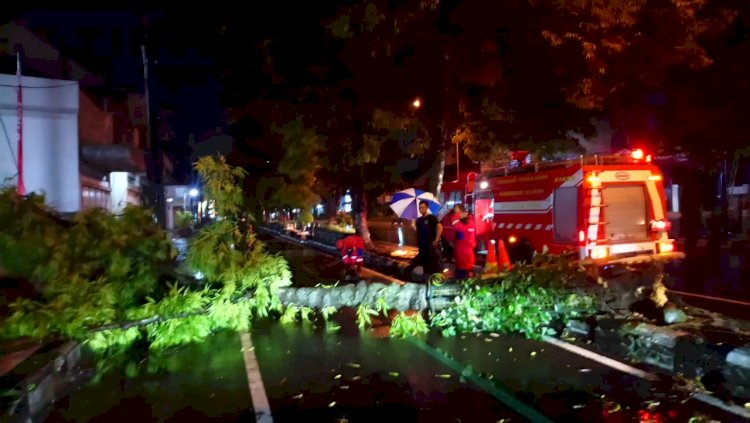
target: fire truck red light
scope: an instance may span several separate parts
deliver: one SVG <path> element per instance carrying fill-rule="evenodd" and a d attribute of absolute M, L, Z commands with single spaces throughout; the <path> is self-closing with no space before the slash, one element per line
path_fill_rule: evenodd
<path fill-rule="evenodd" d="M 631 155 L 634 160 L 640 160 L 644 158 L 644 154 L 643 150 L 639 149 L 636 149 L 632 151 Z"/>
<path fill-rule="evenodd" d="M 583 230 L 579 231 L 579 242 L 584 242 L 585 240 L 585 234 Z"/>

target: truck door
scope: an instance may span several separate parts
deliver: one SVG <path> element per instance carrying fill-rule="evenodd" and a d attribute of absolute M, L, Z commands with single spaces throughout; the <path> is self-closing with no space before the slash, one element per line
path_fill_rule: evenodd
<path fill-rule="evenodd" d="M 602 190 L 602 198 L 605 205 L 606 237 L 613 243 L 640 241 L 649 239 L 646 195 L 644 186 L 639 184 L 629 185 L 605 185 Z"/>

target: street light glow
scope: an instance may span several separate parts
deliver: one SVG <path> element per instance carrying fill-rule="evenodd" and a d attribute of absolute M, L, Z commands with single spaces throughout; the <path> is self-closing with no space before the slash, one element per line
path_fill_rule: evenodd
<path fill-rule="evenodd" d="M 199 191 L 195 188 L 193 188 L 189 190 L 189 195 L 192 197 L 197 197 L 199 195 Z"/>
<path fill-rule="evenodd" d="M 417 98 L 413 101 L 412 106 L 415 108 L 420 108 L 421 106 L 421 100 L 418 98 Z"/>

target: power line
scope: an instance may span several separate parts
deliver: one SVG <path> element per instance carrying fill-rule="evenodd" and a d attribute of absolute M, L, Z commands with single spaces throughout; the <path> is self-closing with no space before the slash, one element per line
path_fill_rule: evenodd
<path fill-rule="evenodd" d="M 44 86 L 33 86 L 21 85 L 21 88 L 39 89 L 56 88 L 66 87 L 78 85 L 77 81 L 72 83 Z M 16 84 L 0 84 L 0 87 L 8 87 L 17 88 L 20 86 Z"/>

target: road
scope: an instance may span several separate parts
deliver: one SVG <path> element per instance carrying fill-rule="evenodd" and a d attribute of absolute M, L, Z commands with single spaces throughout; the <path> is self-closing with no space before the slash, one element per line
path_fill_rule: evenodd
<path fill-rule="evenodd" d="M 259 421 L 290 422 L 374 422 L 393 421 L 416 422 L 577 421 L 630 421 L 653 400 L 675 413 L 674 421 L 687 421 L 698 404 L 681 404 L 670 383 L 652 382 L 543 342 L 530 341 L 516 336 L 492 334 L 475 334 L 446 339 L 434 334 L 423 341 L 380 338 L 377 332 L 360 333 L 351 319 L 342 318 L 343 330 L 333 333 L 304 324 L 286 327 L 272 321 L 259 324 L 248 334 L 253 346 L 244 345 L 239 333 L 217 333 L 199 344 L 186 346 L 165 357 L 155 357 L 141 366 L 156 368 L 154 373 L 128 378 L 112 373 L 98 383 L 84 386 L 61 400 L 43 417 L 45 421 L 228 421 L 251 421 L 267 402 L 271 418 Z M 334 282 L 341 270 L 333 258 L 303 248 L 269 241 L 270 250 L 282 251 L 292 265 L 296 285 Z M 250 383 L 256 364 L 263 384 Z"/>

